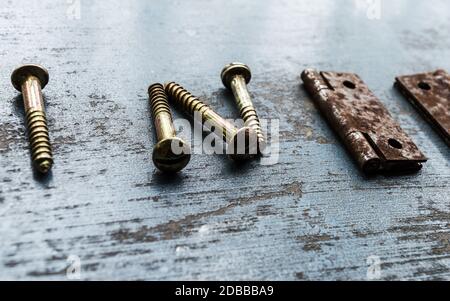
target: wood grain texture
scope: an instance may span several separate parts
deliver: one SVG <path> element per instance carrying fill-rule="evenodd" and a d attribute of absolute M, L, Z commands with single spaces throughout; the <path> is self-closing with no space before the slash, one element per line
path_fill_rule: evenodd
<path fill-rule="evenodd" d="M 355 1 L 177 1 L 104 1 L 82 0 L 80 19 L 70 19 L 72 9 L 65 1 L 4 1 L 0 7 L 0 89 L 3 100 L 0 113 L 0 280 L 65 280 L 69 255 L 81 258 L 83 280 L 366 280 L 371 255 L 381 259 L 381 279 L 417 280 L 450 279 L 450 179 L 448 147 L 400 94 L 392 86 L 395 76 L 444 68 L 450 71 L 450 3 L 446 1 L 382 1 L 381 20 L 371 20 Z M 253 79 L 249 86 L 260 117 L 280 119 L 280 156 L 278 165 L 262 166 L 257 162 L 237 167 L 221 156 L 194 155 L 187 169 L 175 177 L 165 177 L 157 172 L 151 162 L 151 151 L 156 139 L 152 130 L 146 89 L 150 83 L 175 80 L 205 100 L 223 116 L 238 118 L 231 94 L 222 88 L 219 73 L 224 64 L 237 60 L 247 63 L 253 69 Z M 430 160 L 419 174 L 407 176 L 366 178 L 359 170 L 321 116 L 300 84 L 300 72 L 307 67 L 358 73 Z M 20 97 L 10 84 L 9 77 L 14 67 L 24 62 L 40 63 L 50 69 L 51 81 L 44 91 L 55 158 L 53 173 L 44 179 L 32 173 Z"/>

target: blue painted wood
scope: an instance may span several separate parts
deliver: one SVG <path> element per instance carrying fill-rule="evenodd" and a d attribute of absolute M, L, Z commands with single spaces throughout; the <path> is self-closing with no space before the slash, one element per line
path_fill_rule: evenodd
<path fill-rule="evenodd" d="M 450 279 L 449 149 L 423 119 L 392 86 L 395 76 L 442 68 L 450 70 L 450 5 L 448 1 L 382 1 L 380 19 L 371 20 L 372 13 L 362 1 L 116 1 L 75 0 L 74 4 L 46 1 L 5 1 L 0 8 L 0 89 L 3 101 L 0 109 L 0 279 L 35 280 L 65 280 L 71 254 L 81 259 L 81 278 L 87 280 L 143 279 L 148 280 L 361 280 L 378 278 L 409 280 Z M 261 117 L 280 119 L 280 163 L 273 166 L 262 166 L 256 162 L 239 168 L 220 156 L 195 155 L 187 169 L 174 179 L 161 176 L 152 165 L 151 153 L 155 138 L 152 131 L 146 89 L 151 82 L 175 80 L 206 100 L 224 117 L 238 118 L 231 95 L 222 88 L 219 73 L 225 64 L 237 60 L 247 63 L 253 69 L 253 80 L 249 86 Z M 411 176 L 368 178 L 361 174 L 300 85 L 299 73 L 306 67 L 354 72 L 361 76 L 430 159 L 421 172 Z M 36 177 L 31 169 L 20 98 L 9 82 L 10 72 L 23 62 L 41 63 L 50 69 L 51 80 L 45 92 L 56 163 L 52 175 L 46 178 Z"/>

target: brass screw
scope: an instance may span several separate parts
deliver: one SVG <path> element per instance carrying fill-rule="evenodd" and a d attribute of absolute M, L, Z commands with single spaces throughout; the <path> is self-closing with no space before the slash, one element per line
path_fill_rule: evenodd
<path fill-rule="evenodd" d="M 224 85 L 227 89 L 232 90 L 235 97 L 236 103 L 240 111 L 240 114 L 245 123 L 245 125 L 253 129 L 257 133 L 259 151 L 261 152 L 265 147 L 265 137 L 262 130 L 259 119 L 247 88 L 247 84 L 251 81 L 251 70 L 247 65 L 240 63 L 232 63 L 225 66 L 221 73 L 221 78 Z"/>
<path fill-rule="evenodd" d="M 195 112 L 199 112 L 201 115 L 203 123 L 208 122 L 214 127 L 223 133 L 222 137 L 227 144 L 228 153 L 231 159 L 238 161 L 250 159 L 257 153 L 257 143 L 256 134 L 253 129 L 246 127 L 239 129 L 224 119 L 205 104 L 186 90 L 181 86 L 173 82 L 165 84 L 165 90 L 171 101 L 172 101 L 189 114 L 193 116 Z M 241 145 L 237 145 L 240 141 L 245 142 L 245 146 L 243 149 Z"/>
<path fill-rule="evenodd" d="M 167 97 L 162 84 L 156 83 L 151 85 L 148 90 L 152 114 L 157 136 L 158 142 L 155 147 L 153 153 L 153 162 L 160 171 L 173 173 L 181 171 L 182 169 L 186 167 L 190 160 L 190 147 L 186 142 L 181 139 L 176 137 L 172 116 L 169 106 Z"/>
<path fill-rule="evenodd" d="M 42 173 L 49 172 L 53 164 L 52 148 L 50 142 L 43 98 L 42 93 L 42 89 L 49 83 L 49 75 L 47 70 L 41 66 L 37 65 L 25 65 L 18 68 L 12 73 L 11 80 L 13 85 L 18 91 L 22 92 L 24 104 L 30 144 L 33 164 L 38 171 Z"/>

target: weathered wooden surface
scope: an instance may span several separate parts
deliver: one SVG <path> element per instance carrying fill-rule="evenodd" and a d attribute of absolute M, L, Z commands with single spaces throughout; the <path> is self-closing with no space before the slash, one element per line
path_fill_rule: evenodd
<path fill-rule="evenodd" d="M 367 279 L 370 263 L 381 259 L 381 279 L 450 279 L 450 192 L 449 149 L 431 128 L 392 86 L 395 76 L 442 68 L 450 70 L 450 3 L 446 1 L 382 1 L 381 20 L 370 20 L 358 1 L 81 1 L 81 17 L 70 20 L 73 11 L 67 1 L 2 1 L 0 8 L 0 90 L 3 101 L 0 109 L 0 279 L 65 280 L 69 255 L 81 258 L 81 277 L 86 280 L 127 279 L 166 280 L 301 280 Z M 254 76 L 250 88 L 262 118 L 280 118 L 281 150 L 279 165 L 261 167 L 256 161 L 245 167 L 237 167 L 221 156 L 196 155 L 186 170 L 175 178 L 167 178 L 156 172 L 150 159 L 154 141 L 146 93 L 147 86 L 154 81 L 176 80 L 197 94 L 206 98 L 219 113 L 231 118 L 238 117 L 230 95 L 222 88 L 219 73 L 224 64 L 237 59 L 252 66 Z M 299 74 L 305 67 L 358 73 L 367 83 L 430 159 L 421 172 L 410 176 L 365 178 L 359 171 L 300 85 Z M 49 68 L 52 79 L 45 92 L 56 163 L 51 177 L 40 178 L 32 174 L 20 100 L 9 82 L 10 71 L 22 62 L 39 62 Z"/>

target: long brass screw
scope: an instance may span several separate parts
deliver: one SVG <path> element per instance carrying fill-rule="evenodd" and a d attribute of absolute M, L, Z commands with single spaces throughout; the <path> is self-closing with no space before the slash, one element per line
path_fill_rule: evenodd
<path fill-rule="evenodd" d="M 153 151 L 153 162 L 160 171 L 173 173 L 181 171 L 182 169 L 186 167 L 190 160 L 190 145 L 181 139 L 176 137 L 175 129 L 173 125 L 172 115 L 170 110 L 166 93 L 162 84 L 156 83 L 149 87 L 148 91 L 149 95 L 151 110 L 158 141 Z"/>
<path fill-rule="evenodd" d="M 52 148 L 50 142 L 43 98 L 42 93 L 42 89 L 49 83 L 49 75 L 47 70 L 41 66 L 37 65 L 25 65 L 18 68 L 12 73 L 11 80 L 13 85 L 18 91 L 22 92 L 25 110 L 27 127 L 31 150 L 32 160 L 33 164 L 38 171 L 42 173 L 47 173 L 52 169 L 53 161 Z"/>
<path fill-rule="evenodd" d="M 251 81 L 251 70 L 247 65 L 240 63 L 232 63 L 225 66 L 221 73 L 221 78 L 225 87 L 233 92 L 240 114 L 245 123 L 245 125 L 253 129 L 257 133 L 259 151 L 261 152 L 266 146 L 266 140 L 261 127 L 260 121 L 247 88 L 247 84 Z"/>
<path fill-rule="evenodd" d="M 204 123 L 208 122 L 211 126 L 221 131 L 222 137 L 227 144 L 227 153 L 229 154 L 230 158 L 236 161 L 247 160 L 253 157 L 257 152 L 257 140 L 256 134 L 253 129 L 246 127 L 239 129 L 224 119 L 196 97 L 194 96 L 181 86 L 173 82 L 165 83 L 165 90 L 171 101 L 173 102 L 187 113 L 194 117 L 194 112 L 199 112 L 201 114 L 202 122 Z M 244 141 L 245 145 L 241 145 Z"/>

